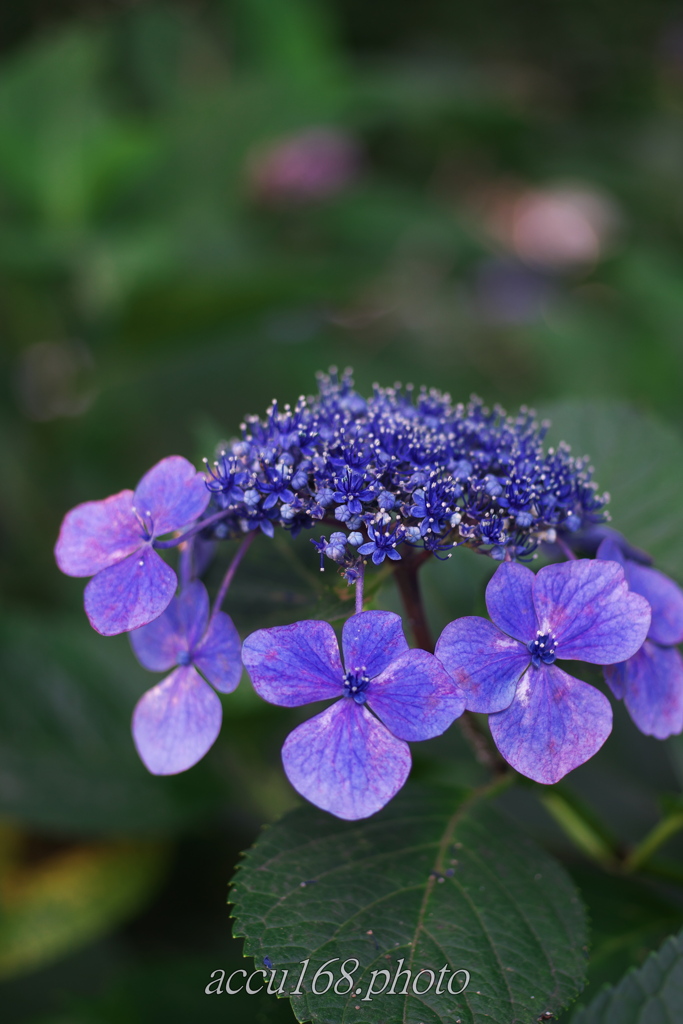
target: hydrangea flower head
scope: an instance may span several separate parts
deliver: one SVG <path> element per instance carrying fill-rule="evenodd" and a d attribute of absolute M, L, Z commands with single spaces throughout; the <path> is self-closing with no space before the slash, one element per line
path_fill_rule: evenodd
<path fill-rule="evenodd" d="M 84 598 L 86 613 L 92 626 L 100 633 L 108 636 L 135 629 L 157 618 L 169 604 L 177 588 L 176 574 L 153 548 L 157 538 L 188 526 L 202 514 L 210 499 L 203 476 L 183 457 L 171 456 L 159 462 L 142 477 L 135 491 L 124 490 L 103 500 L 86 502 L 69 511 L 64 518 L 55 548 L 57 565 L 65 574 L 76 577 L 93 577 L 86 587 Z"/>
<path fill-rule="evenodd" d="M 631 657 L 644 642 L 650 623 L 650 606 L 643 596 L 629 591 L 622 567 L 614 562 L 598 560 L 577 560 L 543 567 L 536 575 L 524 565 L 506 562 L 498 568 L 487 586 L 486 601 L 491 621 L 478 617 L 465 617 L 447 625 L 436 646 L 436 653 L 462 691 L 468 710 L 490 713 L 489 723 L 494 741 L 503 756 L 518 772 L 542 783 L 552 784 L 596 753 L 611 731 L 612 713 L 608 699 L 592 686 L 567 674 L 554 663 L 559 658 L 605 665 Z"/>
<path fill-rule="evenodd" d="M 630 589 L 646 598 L 652 609 L 651 624 L 645 641 L 640 649 L 625 661 L 605 667 L 604 675 L 615 696 L 624 701 L 633 721 L 644 734 L 663 739 L 683 731 L 683 659 L 675 645 L 683 642 L 683 592 L 674 581 L 659 571 L 628 557 L 617 537 L 606 537 L 599 546 L 597 558 L 615 561 L 622 566 Z"/>
<path fill-rule="evenodd" d="M 344 667 L 333 627 L 325 621 L 302 621 L 292 625 L 259 630 L 245 638 L 242 658 L 258 694 L 271 703 L 291 707 L 325 699 L 342 698 L 318 715 L 294 729 L 285 742 L 282 753 L 285 771 L 294 788 L 309 801 L 341 818 L 353 820 L 370 816 L 386 804 L 404 784 L 412 763 L 407 740 L 424 740 L 443 733 L 464 710 L 463 697 L 438 660 L 425 650 L 409 649 L 398 614 L 382 611 L 366 611 L 352 616 L 343 626 Z"/>
<path fill-rule="evenodd" d="M 207 469 L 214 505 L 226 513 L 218 525 L 207 528 L 207 536 L 237 536 L 256 526 L 271 536 L 278 525 L 294 533 L 323 521 L 345 531 L 351 551 L 338 543 L 316 542 L 319 552 L 341 565 L 342 571 L 357 564 L 359 557 L 370 556 L 375 564 L 401 560 L 405 544 L 438 554 L 462 544 L 500 560 L 528 558 L 541 543 L 605 520 L 606 495 L 598 495 L 588 460 L 572 456 L 567 445 L 544 450 L 546 427 L 526 407 L 512 417 L 499 407 L 489 409 L 476 397 L 467 404 L 454 404 L 449 395 L 434 389 L 375 386 L 369 399 L 356 393 L 349 373 L 332 373 L 319 376 L 319 394 L 281 409 L 274 400 L 263 419 L 250 415 L 242 425 L 242 437 L 223 447 L 217 460 Z"/>
<path fill-rule="evenodd" d="M 130 634 L 131 644 L 140 664 L 152 671 L 174 670 L 164 680 L 145 693 L 137 703 L 133 716 L 133 735 L 140 757 L 151 773 L 159 775 L 174 774 L 188 769 L 203 757 L 216 740 L 221 728 L 222 708 L 214 689 L 224 693 L 232 692 L 238 685 L 242 670 L 239 635 L 231 619 L 226 613 L 217 611 L 209 618 L 209 599 L 204 585 L 195 579 L 179 596 L 174 598 L 161 616 Z"/>

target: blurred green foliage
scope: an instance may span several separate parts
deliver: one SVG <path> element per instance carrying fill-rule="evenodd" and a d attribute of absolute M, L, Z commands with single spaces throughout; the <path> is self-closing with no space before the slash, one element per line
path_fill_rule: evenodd
<path fill-rule="evenodd" d="M 138 763 L 127 729 L 132 706 L 151 681 L 120 641 L 93 636 L 81 611 L 82 582 L 59 576 L 51 556 L 60 518 L 71 505 L 127 487 L 162 456 L 176 451 L 197 460 L 275 396 L 285 402 L 313 389 L 316 369 L 352 364 L 360 387 L 409 379 L 507 405 L 573 400 L 556 407 L 559 430 L 592 452 L 598 481 L 613 490 L 627 529 L 683 580 L 678 523 L 683 370 L 683 28 L 673 3 L 636 1 L 626 11 L 611 0 L 567 5 L 411 3 L 295 0 L 46 4 L 33 0 L 2 8 L 0 68 L 0 495 L 1 625 L 0 811 L 21 841 L 2 885 L 53 872 L 64 849 L 76 857 L 93 842 L 154 842 L 179 849 L 172 879 L 149 911 L 142 912 L 160 878 L 153 870 L 119 899 L 102 900 L 98 922 L 62 941 L 62 962 L 2 986 L 3 1019 L 35 1022 L 219 1019 L 202 993 L 210 972 L 240 956 L 229 944 L 224 888 L 240 847 L 252 840 L 259 825 L 296 802 L 279 769 L 279 744 L 299 717 L 259 703 L 245 685 L 225 701 L 226 725 L 207 761 L 179 779 L 152 779 Z M 658 819 L 657 795 L 681 789 L 679 742 L 670 763 L 665 746 L 642 737 L 620 715 L 612 742 L 571 783 L 625 842 L 634 842 Z M 296 543 L 254 546 L 228 605 L 242 631 L 307 615 L 341 616 L 349 595 L 332 573 L 322 580 L 306 537 Z M 594 980 L 614 980 L 683 920 L 680 884 L 648 878 L 635 890 L 576 864 L 595 922 Z M 330 133 L 356 154 L 354 166 L 325 192 L 283 186 L 282 146 L 313 131 Z M 426 599 L 436 629 L 457 614 L 476 612 L 490 564 L 464 553 L 451 564 L 426 569 Z M 471 783 L 479 770 L 459 740 L 448 736 L 416 748 L 416 775 Z M 511 810 L 571 865 L 573 855 L 547 817 L 523 794 L 511 798 Z M 578 401 L 608 397 L 644 410 L 643 421 L 603 408 L 601 426 Z M 69 957 L 66 950 L 119 923 L 125 913 L 138 921 Z M 287 1005 L 250 1005 L 251 1020 L 290 1019 Z M 396 599 L 388 582 L 377 601 L 392 608 Z M 9 933 L 0 909 L 0 941 Z"/>

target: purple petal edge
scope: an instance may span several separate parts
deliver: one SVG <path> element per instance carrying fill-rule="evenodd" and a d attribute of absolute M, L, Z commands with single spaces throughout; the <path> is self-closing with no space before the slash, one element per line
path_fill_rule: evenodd
<path fill-rule="evenodd" d="M 142 517 L 150 516 L 155 537 L 186 527 L 195 521 L 207 507 L 211 496 L 206 486 L 203 474 L 196 471 L 194 466 L 184 457 L 175 455 L 163 459 L 150 469 L 139 482 L 134 495 L 134 506 Z"/>
<path fill-rule="evenodd" d="M 132 724 L 133 737 L 141 760 L 152 774 L 159 775 L 177 774 L 190 768 L 206 754 L 215 741 L 221 729 L 222 709 L 219 698 L 191 665 L 177 669 L 162 682 L 145 693 L 135 707 Z"/>
<path fill-rule="evenodd" d="M 152 671 L 166 671 L 177 664 L 182 653 L 188 654 L 196 640 L 204 631 L 208 617 L 208 595 L 204 586 L 200 581 L 194 580 L 179 595 L 173 598 L 164 612 L 156 619 L 130 633 L 130 640 L 136 657 L 145 668 Z"/>
<path fill-rule="evenodd" d="M 242 674 L 242 662 L 240 654 L 240 638 L 232 620 L 227 613 L 219 611 L 212 618 L 207 632 L 193 652 L 193 662 L 211 684 L 219 691 L 225 693 L 234 691 L 238 685 Z"/>
<path fill-rule="evenodd" d="M 313 804 L 345 820 L 356 820 L 368 817 L 384 807 L 406 781 L 411 767 L 410 751 L 406 743 L 396 738 L 364 708 L 348 698 L 344 698 L 313 718 L 299 726 L 287 737 L 282 752 L 283 765 L 290 782 L 298 792 Z"/>
<path fill-rule="evenodd" d="M 443 734 L 464 711 L 465 702 L 462 694 L 437 658 L 422 649 L 413 649 L 394 661 L 377 677 L 370 682 L 367 692 L 367 704 L 379 717 L 392 734 L 399 739 L 414 741 L 425 740 Z"/>
<path fill-rule="evenodd" d="M 612 711 L 608 699 L 592 686 L 569 675 L 554 665 L 537 668 L 530 667 L 520 681 L 515 699 L 508 709 L 490 716 L 489 723 L 493 738 L 500 752 L 510 765 L 523 775 L 543 784 L 552 784 L 596 754 L 612 730 Z"/>
<path fill-rule="evenodd" d="M 605 678 L 617 698 L 622 698 L 633 721 L 641 732 L 661 740 L 683 732 L 683 659 L 676 647 L 661 647 L 650 641 L 646 641 L 641 649 L 627 661 L 604 669 Z"/>
<path fill-rule="evenodd" d="M 501 563 L 486 587 L 486 603 L 488 612 L 495 625 L 506 634 L 525 644 L 534 639 L 537 631 L 537 621 L 533 598 L 534 573 L 527 567 L 517 563 Z"/>
<path fill-rule="evenodd" d="M 497 626 L 485 619 L 474 616 L 466 616 L 447 625 L 437 643 L 435 650 L 436 657 L 442 662 L 462 693 L 467 710 L 486 713 L 498 712 L 508 707 L 514 698 L 518 681 L 529 663 L 531 655 L 523 644 L 502 632 Z"/>
<path fill-rule="evenodd" d="M 87 616 L 93 628 L 103 635 L 109 636 L 136 629 L 157 618 L 165 610 L 172 599 L 177 585 L 176 574 L 155 551 L 148 547 L 99 573 L 93 577 L 85 588 L 84 603 Z"/>
<path fill-rule="evenodd" d="M 580 660 L 598 664 L 612 664 L 626 659 L 636 652 L 645 640 L 650 624 L 650 607 L 645 599 L 629 590 L 623 568 L 614 561 L 582 560 L 544 566 L 536 576 L 534 584 L 534 599 L 541 632 L 556 634 L 557 658 Z"/>
<path fill-rule="evenodd" d="M 83 503 L 70 510 L 64 517 L 54 551 L 56 562 L 61 571 L 67 575 L 75 577 L 91 576 L 121 561 L 144 544 L 143 530 L 132 511 L 133 491 L 124 490 L 105 499 Z"/>
<path fill-rule="evenodd" d="M 248 636 L 244 641 L 242 649 L 242 660 L 257 693 L 272 704 L 291 707 L 342 695 L 344 677 L 336 636 L 331 625 L 325 621 L 305 620 L 290 625 L 258 630 Z"/>
<path fill-rule="evenodd" d="M 409 646 L 403 632 L 402 620 L 399 615 L 386 611 L 367 611 L 351 616 L 343 625 L 342 646 L 346 671 L 353 672 L 365 667 L 370 678 L 377 676 L 393 661 L 408 651 Z"/>

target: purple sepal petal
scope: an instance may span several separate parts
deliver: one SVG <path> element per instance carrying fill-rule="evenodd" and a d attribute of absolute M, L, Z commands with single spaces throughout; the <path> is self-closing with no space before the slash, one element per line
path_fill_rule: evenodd
<path fill-rule="evenodd" d="M 194 522 L 206 508 L 211 496 L 206 486 L 203 474 L 196 471 L 190 462 L 182 456 L 169 456 L 158 463 L 147 472 L 140 481 L 135 491 L 133 503 L 139 515 L 146 519 L 147 513 L 151 514 L 153 533 L 155 537 L 180 529 Z"/>
<path fill-rule="evenodd" d="M 96 574 L 85 588 L 84 601 L 86 614 L 93 628 L 103 635 L 108 636 L 136 629 L 156 619 L 167 607 L 173 597 L 177 584 L 176 574 L 155 551 L 148 547 Z"/>
<path fill-rule="evenodd" d="M 346 820 L 354 820 L 367 817 L 379 810 L 395 795 L 405 782 L 411 768 L 411 754 L 406 743 L 396 738 L 364 708 L 350 699 L 342 699 L 318 715 L 299 726 L 287 737 L 282 752 L 283 765 L 290 782 L 299 793 L 316 806 Z"/>
<path fill-rule="evenodd" d="M 612 536 L 607 536 L 600 544 L 594 557 L 599 560 L 614 561 L 626 568 L 628 560 L 617 540 Z"/>
<path fill-rule="evenodd" d="M 633 659 L 616 664 L 603 667 L 603 675 L 614 695 L 618 700 L 622 700 L 625 694 L 627 685 L 626 666 Z M 637 657 L 638 652 L 633 658 Z"/>
<path fill-rule="evenodd" d="M 555 665 L 542 665 L 538 669 L 530 667 L 520 681 L 515 698 L 509 708 L 489 717 L 489 723 L 494 741 L 504 758 L 520 773 L 541 783 L 552 784 L 594 755 L 604 743 L 612 729 L 612 711 L 608 699 L 594 687 L 567 674 Z"/>
<path fill-rule="evenodd" d="M 518 563 L 503 563 L 498 568 L 487 585 L 486 592 L 486 602 L 488 613 L 495 624 L 505 633 L 526 644 L 535 638 L 538 627 L 536 613 L 533 600 L 533 588 L 535 575 L 529 568 Z"/>
<path fill-rule="evenodd" d="M 402 621 L 399 615 L 386 611 L 366 611 L 352 616 L 344 623 L 342 637 L 342 647 L 346 671 L 354 672 L 364 667 L 370 679 L 378 675 L 393 661 L 408 651 L 409 646 L 403 632 Z"/>
<path fill-rule="evenodd" d="M 623 566 L 630 589 L 646 598 L 651 607 L 652 615 L 648 638 L 660 644 L 671 645 L 683 642 L 683 591 L 674 581 L 659 571 L 626 558 L 619 544 L 613 538 L 609 537 L 601 542 L 596 558 L 616 561 Z"/>
<path fill-rule="evenodd" d="M 632 719 L 641 732 L 661 740 L 683 732 L 683 660 L 676 647 L 661 647 L 647 640 L 641 649 L 627 661 L 604 669 L 605 678 L 617 697 L 623 699 Z"/>
<path fill-rule="evenodd" d="M 290 625 L 257 630 L 245 639 L 242 649 L 242 659 L 257 693 L 267 701 L 282 706 L 297 706 L 311 702 L 340 696 L 343 691 L 344 674 L 340 659 L 337 639 L 331 625 L 325 621 L 305 620 Z"/>
<path fill-rule="evenodd" d="M 496 625 L 481 617 L 467 616 L 449 623 L 443 631 L 436 645 L 435 653 L 462 692 L 467 710 L 486 713 L 498 712 L 508 707 L 514 698 L 518 681 L 530 662 L 530 654 L 523 644 L 501 632 Z"/>
<path fill-rule="evenodd" d="M 173 598 L 166 610 L 156 619 L 144 626 L 131 632 L 130 639 L 136 657 L 143 666 L 152 671 L 165 671 L 177 664 L 181 652 L 189 653 L 204 632 L 208 620 L 209 604 L 208 595 L 204 586 L 200 581 L 196 580 L 189 584 L 181 594 Z"/>
<path fill-rule="evenodd" d="M 367 704 L 380 718 L 393 735 L 400 739 L 412 741 L 425 740 L 442 734 L 464 711 L 465 703 L 462 694 L 437 658 L 424 650 L 414 648 L 392 662 L 380 675 L 372 679 L 367 690 Z"/>
<path fill-rule="evenodd" d="M 91 576 L 120 561 L 141 547 L 144 542 L 142 527 L 132 511 L 133 501 L 133 491 L 124 490 L 105 499 L 83 503 L 70 510 L 64 517 L 54 551 L 58 567 L 67 575 L 75 577 Z"/>
<path fill-rule="evenodd" d="M 645 598 L 651 606 L 652 616 L 648 638 L 660 644 L 668 646 L 683 642 L 683 591 L 674 581 L 658 570 L 630 562 L 626 569 L 627 580 L 631 589 Z"/>
<path fill-rule="evenodd" d="M 600 664 L 610 664 L 625 660 L 637 651 L 645 639 L 650 623 L 650 606 L 642 596 L 629 591 L 623 568 L 614 561 L 590 560 L 585 559 L 543 567 L 537 574 L 534 583 L 534 601 L 541 632 L 555 634 L 557 658 L 573 659 Z"/>
<path fill-rule="evenodd" d="M 217 690 L 224 693 L 232 692 L 238 686 L 242 672 L 242 664 L 240 654 L 240 638 L 232 620 L 228 614 L 218 611 L 211 620 L 208 631 L 193 653 L 193 663 Z"/>
<path fill-rule="evenodd" d="M 167 775 L 184 771 L 196 764 L 208 751 L 215 741 L 221 729 L 222 709 L 219 698 L 192 666 L 184 666 L 177 669 L 162 682 L 145 693 L 134 708 L 132 727 L 134 740 L 141 760 L 152 774 Z"/>

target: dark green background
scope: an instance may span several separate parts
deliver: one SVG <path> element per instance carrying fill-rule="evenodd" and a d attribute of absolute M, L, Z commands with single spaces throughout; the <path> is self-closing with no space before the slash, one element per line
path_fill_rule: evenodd
<path fill-rule="evenodd" d="M 40 954 L 31 940 L 0 988 L 2 1020 L 33 1024 L 292 1019 L 287 1005 L 268 1000 L 222 1001 L 202 995 L 212 969 L 239 963 L 240 945 L 230 945 L 225 893 L 234 863 L 262 824 L 296 802 L 279 766 L 279 746 L 298 716 L 260 704 L 244 684 L 225 704 L 224 733 L 204 764 L 178 779 L 151 779 L 138 763 L 127 728 L 134 700 L 157 679 L 136 666 L 124 640 L 94 637 L 81 610 L 82 582 L 59 576 L 51 555 L 61 516 L 74 504 L 133 485 L 148 467 L 171 452 L 197 460 L 236 432 L 243 415 L 314 390 L 317 369 L 353 365 L 360 389 L 397 380 L 440 386 L 464 401 L 472 391 L 508 407 L 578 398 L 623 400 L 681 430 L 683 369 L 683 26 L 678 5 L 650 0 L 548 3 L 267 0 L 193 3 L 28 2 L 4 4 L 0 22 L 0 553 L 2 560 L 0 722 L 0 947 L 11 948 L 24 905 L 20 888 L 94 842 L 155 842 L 149 872 L 124 893 L 125 858 L 101 877 L 102 892 L 119 892 L 87 932 L 77 909 L 49 953 Z M 681 891 L 614 879 L 580 860 L 528 794 L 521 793 L 507 807 L 566 860 L 585 892 L 594 923 L 593 980 L 615 979 L 682 922 Z M 598 258 L 559 268 L 525 263 L 488 229 L 481 203 L 535 189 L 587 189 L 607 201 L 615 222 Z M 657 821 L 657 794 L 677 792 L 675 764 L 662 744 L 640 737 L 620 712 L 611 746 L 571 781 L 627 843 Z M 322 582 L 306 538 L 291 551 L 286 543 L 255 545 L 227 606 L 242 631 L 307 615 L 341 615 L 348 607 L 332 573 Z M 264 146 L 313 126 L 333 127 L 356 140 L 361 170 L 347 186 L 323 200 L 264 202 L 250 184 L 249 167 Z M 428 571 L 428 602 L 436 626 L 480 607 L 480 587 L 492 566 L 467 554 Z M 478 777 L 471 758 L 451 735 L 415 750 L 418 775 L 469 783 Z M 531 296 L 514 319 L 502 314 L 490 276 L 508 272 L 514 297 Z M 49 914 L 31 927 L 45 934 L 56 927 Z M 668 470 L 676 483 L 683 468 L 674 458 Z"/>

